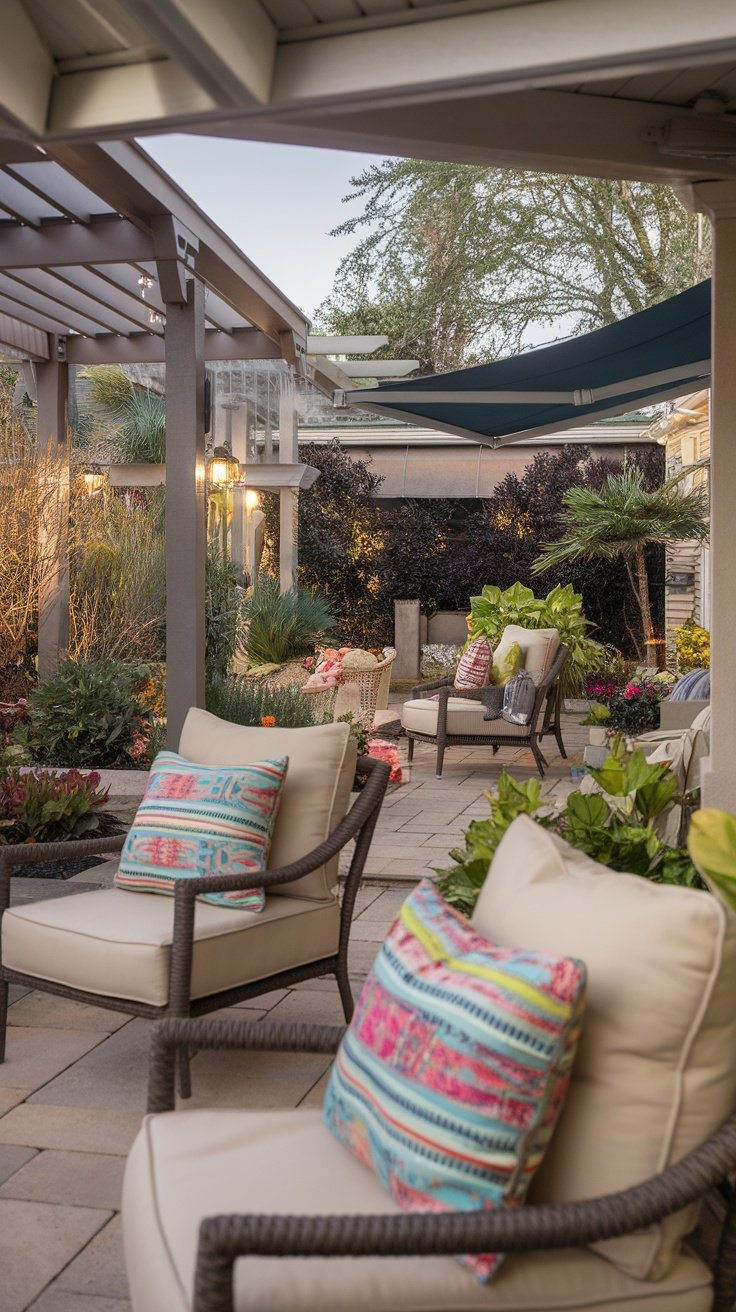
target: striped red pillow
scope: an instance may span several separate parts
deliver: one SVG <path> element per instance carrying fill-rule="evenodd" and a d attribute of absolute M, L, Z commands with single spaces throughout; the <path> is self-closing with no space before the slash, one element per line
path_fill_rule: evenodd
<path fill-rule="evenodd" d="M 484 636 L 479 636 L 471 642 L 461 657 L 456 670 L 454 680 L 454 687 L 458 689 L 469 689 L 485 687 L 489 682 L 492 659 L 492 651 L 488 639 Z"/>

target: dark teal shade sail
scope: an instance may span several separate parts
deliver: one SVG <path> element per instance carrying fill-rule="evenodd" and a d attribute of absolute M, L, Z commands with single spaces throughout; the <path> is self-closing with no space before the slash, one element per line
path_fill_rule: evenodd
<path fill-rule="evenodd" d="M 708 385 L 710 375 L 711 283 L 706 281 L 651 308 L 577 338 L 503 360 L 447 373 L 338 394 L 337 402 L 365 407 L 391 417 L 467 436 L 494 445 L 572 427 L 654 403 Z"/>

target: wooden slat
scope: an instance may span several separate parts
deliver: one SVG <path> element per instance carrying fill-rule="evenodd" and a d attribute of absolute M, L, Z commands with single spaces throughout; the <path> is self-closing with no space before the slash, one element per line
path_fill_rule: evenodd
<path fill-rule="evenodd" d="M 5 275 L 19 290 L 15 293 L 9 285 L 5 289 L 11 294 L 23 295 L 23 289 L 32 290 L 48 299 L 47 308 L 53 313 L 61 313 L 61 307 L 82 317 L 86 322 L 96 324 L 95 331 L 119 332 L 126 335 L 136 327 L 143 326 L 142 316 L 124 315 L 117 313 L 110 299 L 103 301 L 86 293 L 82 275 L 86 272 L 83 268 L 73 266 L 62 271 L 42 269 L 28 269 L 15 271 L 12 275 Z M 72 325 L 76 331 L 86 332 L 90 330 L 77 324 Z"/>

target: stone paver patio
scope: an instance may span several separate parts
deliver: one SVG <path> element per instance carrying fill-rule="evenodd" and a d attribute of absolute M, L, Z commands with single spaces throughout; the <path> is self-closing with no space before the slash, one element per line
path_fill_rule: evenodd
<path fill-rule="evenodd" d="M 7 1060 L 0 1070 L 0 1312 L 128 1312 L 118 1213 L 124 1159 L 138 1128 L 145 1103 L 150 1023 L 52 996 L 12 988 Z M 354 921 L 350 959 L 354 990 L 358 989 L 411 883 L 430 874 L 460 841 L 470 820 L 488 814 L 484 791 L 493 787 L 502 767 L 523 778 L 535 773 L 530 751 L 501 750 L 494 759 L 486 748 L 448 748 L 442 780 L 435 779 L 433 750 L 417 744 L 409 781 L 387 796 L 371 849 Z M 201 1053 L 192 1061 L 193 1097 L 189 1106 L 278 1107 L 321 1104 L 329 1062 L 323 1055 Z M 269 994 L 220 1015 L 340 1024 L 343 1019 L 334 980 L 321 979 Z M 108 862 L 68 881 L 14 880 L 14 900 L 70 894 L 109 882 L 114 866 Z M 563 732 L 570 760 L 562 761 L 549 738 L 545 750 L 552 765 L 544 785 L 550 795 L 568 790 L 571 764 L 579 761 L 587 734 L 575 716 L 564 716 Z"/>

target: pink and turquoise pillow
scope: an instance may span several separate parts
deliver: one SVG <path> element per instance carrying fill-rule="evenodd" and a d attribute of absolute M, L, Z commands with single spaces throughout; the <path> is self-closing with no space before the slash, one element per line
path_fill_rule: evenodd
<path fill-rule="evenodd" d="M 520 1205 L 541 1162 L 564 1099 L 581 1028 L 585 991 L 585 967 L 580 961 L 550 954 L 500 948 L 475 932 L 461 915 L 447 905 L 429 881 L 423 881 L 405 902 L 380 951 L 338 1053 L 322 1110 L 327 1128 L 376 1174 L 400 1208 L 414 1212 L 470 1211 Z M 487 1254 L 462 1257 L 483 1283 L 492 1278 L 502 1262 L 502 1254 Z"/>
<path fill-rule="evenodd" d="M 213 767 L 194 764 L 173 752 L 159 752 L 152 765 L 146 791 L 124 845 L 114 883 L 121 888 L 174 895 L 176 880 L 206 876 L 247 875 L 265 870 L 281 792 L 289 759 L 284 757 L 236 767 Z M 263 888 L 203 894 L 204 901 L 251 911 L 261 911 L 266 901 Z"/>
<path fill-rule="evenodd" d="M 492 649 L 487 638 L 481 635 L 472 641 L 461 656 L 456 669 L 454 679 L 454 687 L 460 690 L 466 690 L 485 687 L 489 684 L 493 657 Z"/>

